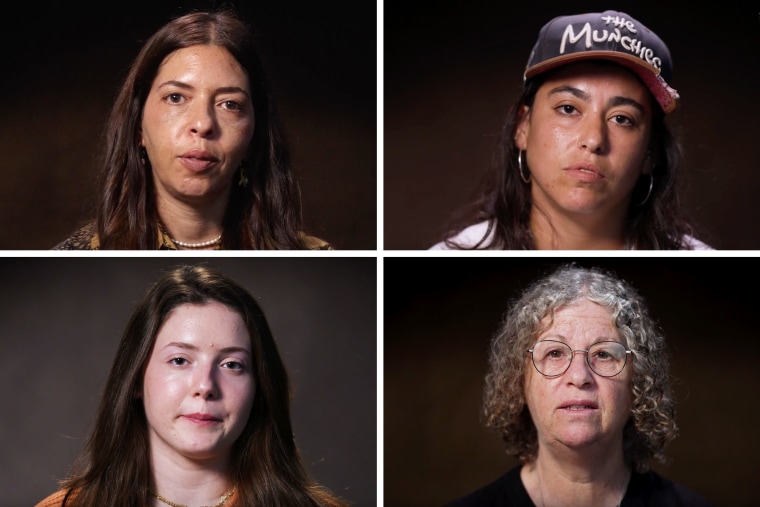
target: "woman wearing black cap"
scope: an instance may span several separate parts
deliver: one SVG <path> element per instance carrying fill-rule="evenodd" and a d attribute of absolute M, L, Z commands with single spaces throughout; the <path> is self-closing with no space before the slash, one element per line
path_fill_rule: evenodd
<path fill-rule="evenodd" d="M 676 108 L 679 95 L 668 83 L 671 78 L 672 63 L 669 50 L 660 38 L 638 21 L 623 12 L 607 11 L 554 18 L 542 28 L 525 70 L 522 94 L 507 116 L 494 162 L 481 196 L 452 223 L 444 238 L 431 249 L 553 249 L 570 250 L 593 249 L 711 249 L 693 236 L 693 227 L 680 209 L 679 196 L 681 146 L 669 130 L 664 117 Z"/>

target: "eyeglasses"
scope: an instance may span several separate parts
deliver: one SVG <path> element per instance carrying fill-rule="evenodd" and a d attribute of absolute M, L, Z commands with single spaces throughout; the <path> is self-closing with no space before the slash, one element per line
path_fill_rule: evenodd
<path fill-rule="evenodd" d="M 574 350 L 566 343 L 554 340 L 543 340 L 536 343 L 533 348 L 526 351 L 531 354 L 534 366 L 538 372 L 547 377 L 556 377 L 565 373 L 569 368 L 576 352 L 585 353 L 587 362 L 592 371 L 602 377 L 612 377 L 620 373 L 626 365 L 628 356 L 632 351 L 627 349 L 623 344 L 613 341 L 603 341 L 595 343 L 586 350 Z"/>

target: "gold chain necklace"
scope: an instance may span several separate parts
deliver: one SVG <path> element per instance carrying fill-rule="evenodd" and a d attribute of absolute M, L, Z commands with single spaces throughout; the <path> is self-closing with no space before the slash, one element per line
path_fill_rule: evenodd
<path fill-rule="evenodd" d="M 182 504 L 175 503 L 156 493 L 151 491 L 150 493 L 156 498 L 160 501 L 172 507 L 187 507 L 186 505 Z M 228 500 L 235 492 L 234 486 L 232 489 L 221 497 L 220 502 L 212 506 L 201 506 L 204 507 L 221 507 L 225 505 Z"/>

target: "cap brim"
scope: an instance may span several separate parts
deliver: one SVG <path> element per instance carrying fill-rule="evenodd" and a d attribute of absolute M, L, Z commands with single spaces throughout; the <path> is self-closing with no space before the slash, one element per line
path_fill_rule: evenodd
<path fill-rule="evenodd" d="M 585 51 L 558 56 L 541 62 L 526 69 L 524 74 L 525 80 L 561 66 L 578 61 L 603 59 L 616 62 L 632 70 L 642 79 L 666 114 L 676 109 L 677 103 L 677 94 L 673 97 L 674 90 L 668 86 L 660 76 L 660 70 L 637 56 L 629 55 L 616 51 Z"/>

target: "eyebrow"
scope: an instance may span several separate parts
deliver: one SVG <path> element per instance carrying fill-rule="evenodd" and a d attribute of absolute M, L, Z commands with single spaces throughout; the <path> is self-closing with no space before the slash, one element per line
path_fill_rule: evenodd
<path fill-rule="evenodd" d="M 235 86 L 230 86 L 226 87 L 217 88 L 215 91 L 216 94 L 223 93 L 241 93 L 250 98 L 250 96 L 248 92 L 242 88 Z M 170 80 L 159 84 L 158 89 L 167 86 L 174 86 L 180 88 L 190 90 L 195 88 L 187 83 L 180 81 L 174 80 Z"/>
<path fill-rule="evenodd" d="M 585 101 L 589 101 L 591 97 L 587 92 L 571 86 L 565 85 L 551 89 L 549 92 L 549 96 L 562 93 L 569 93 L 581 100 Z M 628 97 L 620 96 L 613 96 L 608 102 L 608 107 L 614 107 L 623 105 L 627 105 L 635 108 L 643 114 L 645 111 L 644 106 L 638 102 Z"/>
<path fill-rule="evenodd" d="M 175 347 L 187 350 L 198 351 L 199 349 L 198 347 L 189 343 L 183 342 L 171 342 L 164 346 L 162 350 L 164 350 L 171 347 Z M 247 349 L 243 347 L 232 346 L 220 349 L 219 352 L 225 354 L 235 352 L 240 352 L 246 354 L 250 356 L 251 352 Z"/>
<path fill-rule="evenodd" d="M 556 334 L 547 335 L 536 341 L 542 341 L 546 340 L 559 341 L 569 346 L 569 343 L 567 343 L 567 339 L 564 335 Z M 611 341 L 619 343 L 627 347 L 627 345 L 615 339 L 615 337 L 609 336 L 611 337 L 603 336 L 604 335 L 596 337 L 596 341 L 595 341 L 589 345 L 589 347 L 595 344 L 602 342 L 607 342 Z"/>

